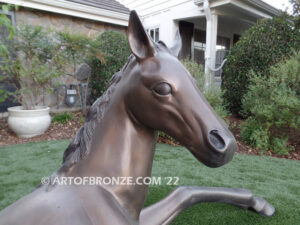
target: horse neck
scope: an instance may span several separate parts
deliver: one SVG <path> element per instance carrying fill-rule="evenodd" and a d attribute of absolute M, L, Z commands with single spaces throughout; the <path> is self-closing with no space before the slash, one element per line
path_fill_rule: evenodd
<path fill-rule="evenodd" d="M 123 102 L 118 102 L 108 107 L 104 116 L 100 123 L 96 128 L 93 137 L 92 147 L 89 155 L 78 163 L 73 170 L 72 176 L 81 176 L 119 178 L 133 178 L 133 182 L 138 177 L 147 177 L 151 176 L 151 172 L 156 140 L 156 135 L 154 131 L 147 128 L 135 121 L 133 117 L 129 115 Z M 140 212 L 143 207 L 148 189 L 148 185 L 107 185 L 103 187 L 110 192 L 117 200 L 123 208 L 127 209 L 133 218 L 137 219 Z"/>

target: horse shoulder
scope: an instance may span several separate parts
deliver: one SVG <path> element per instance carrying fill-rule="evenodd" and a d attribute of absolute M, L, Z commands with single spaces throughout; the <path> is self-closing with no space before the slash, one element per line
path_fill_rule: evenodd
<path fill-rule="evenodd" d="M 0 225 L 41 225 L 39 224 L 48 225 L 57 225 L 66 224 L 83 225 L 81 224 L 89 225 L 93 225 L 88 215 L 81 206 L 80 203 L 76 197 L 74 190 L 69 187 L 55 187 L 49 191 L 46 190 L 46 187 L 42 186 L 26 196 L 25 196 L 6 208 L 0 212 Z"/>
<path fill-rule="evenodd" d="M 134 225 L 139 223 L 132 219 L 128 213 L 121 206 L 112 194 L 100 186 L 57 186 L 47 190 L 47 187 L 42 186 L 26 196 L 17 201 L 0 212 L 0 225 L 53 225 L 69 224 L 76 225 L 109 225 L 113 224 L 120 225 Z"/>

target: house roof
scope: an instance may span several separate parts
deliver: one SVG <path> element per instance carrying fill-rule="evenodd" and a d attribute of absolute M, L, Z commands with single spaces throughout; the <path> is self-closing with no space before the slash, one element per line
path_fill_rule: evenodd
<path fill-rule="evenodd" d="M 121 13 L 128 14 L 130 13 L 130 10 L 126 7 L 115 0 L 66 0 L 68 1 L 85 5 L 97 8 L 105 9 Z"/>
<path fill-rule="evenodd" d="M 42 0 L 1 0 L 1 2 L 11 4 L 17 5 L 22 7 L 36 9 L 44 11 L 72 16 L 87 19 L 109 23 L 124 26 L 128 26 L 129 14 L 130 10 L 120 3 L 115 0 Z"/>

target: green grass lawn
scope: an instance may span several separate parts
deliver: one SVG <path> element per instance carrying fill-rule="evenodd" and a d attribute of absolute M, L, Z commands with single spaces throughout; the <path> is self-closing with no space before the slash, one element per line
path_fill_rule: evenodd
<path fill-rule="evenodd" d="M 220 168 L 215 169 L 209 168 L 199 163 L 188 151 L 181 147 L 172 147 L 168 145 L 158 144 L 153 167 L 153 176 L 170 177 L 180 177 L 179 185 L 192 185 L 226 187 L 247 188 L 251 190 L 256 195 L 263 197 L 276 207 L 276 214 L 271 218 L 267 218 L 256 214 L 250 211 L 245 211 L 229 205 L 214 203 L 203 203 L 190 208 L 180 215 L 172 224 L 184 224 L 191 225 L 195 224 L 216 225 L 243 225 L 245 224 L 254 225 L 258 224 L 263 225 L 300 225 L 300 162 L 276 158 L 252 156 L 237 154 L 232 162 Z M 61 166 L 62 155 L 69 142 L 67 139 L 62 141 L 54 141 L 17 145 L 0 148 L 0 210 L 31 191 L 35 186 L 39 184 L 41 178 L 49 175 Z M 160 186 L 151 186 L 146 203 L 148 205 L 156 202 L 165 196 L 174 189 L 174 186 L 168 186 L 165 184 Z"/>

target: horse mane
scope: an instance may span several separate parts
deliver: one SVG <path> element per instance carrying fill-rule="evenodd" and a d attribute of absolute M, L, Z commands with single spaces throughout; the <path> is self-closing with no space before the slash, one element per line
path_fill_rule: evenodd
<path fill-rule="evenodd" d="M 128 58 L 128 60 L 121 70 L 113 75 L 108 84 L 107 89 L 93 104 L 90 109 L 86 118 L 84 124 L 76 133 L 68 147 L 65 151 L 63 157 L 63 164 L 60 170 L 61 172 L 69 168 L 89 154 L 91 146 L 92 138 L 94 131 L 96 127 L 101 121 L 104 115 L 106 108 L 110 101 L 112 95 L 123 75 L 127 67 L 132 63 L 136 61 L 135 55 L 131 54 Z M 169 51 L 168 47 L 161 41 L 157 43 L 153 42 L 154 45 L 157 50 Z"/>
<path fill-rule="evenodd" d="M 113 75 L 108 84 L 107 89 L 93 104 L 90 109 L 83 125 L 76 133 L 68 147 L 65 151 L 63 155 L 63 164 L 62 168 L 66 169 L 70 167 L 89 154 L 91 146 L 92 138 L 94 131 L 96 127 L 101 121 L 104 115 L 107 106 L 110 101 L 112 95 L 122 77 L 124 71 L 130 62 L 132 62 L 135 57 L 132 55 L 130 55 L 127 62 L 123 68 L 118 72 Z"/>

